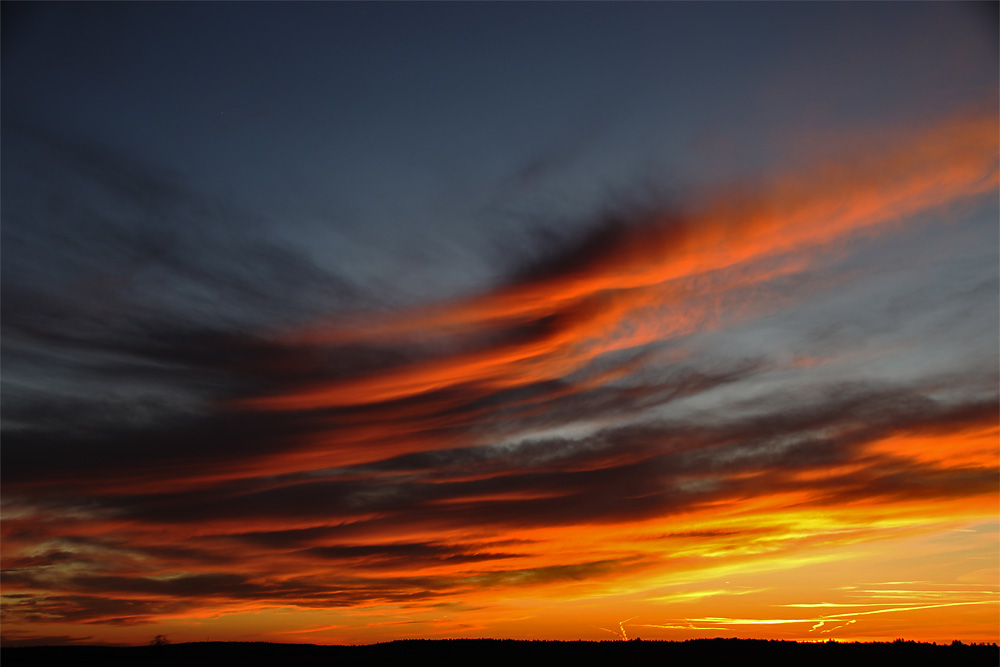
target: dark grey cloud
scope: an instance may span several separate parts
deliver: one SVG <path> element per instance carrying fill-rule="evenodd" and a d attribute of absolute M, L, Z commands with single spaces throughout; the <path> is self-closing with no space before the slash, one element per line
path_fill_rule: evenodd
<path fill-rule="evenodd" d="M 159 615 L 179 612 L 190 607 L 186 604 L 164 599 L 131 599 L 119 598 L 105 594 L 91 595 L 57 594 L 53 595 L 29 594 L 4 607 L 3 615 L 8 623 L 26 622 L 33 623 L 66 623 L 128 625 L 139 625 L 151 623 Z"/>
<path fill-rule="evenodd" d="M 136 327 L 186 322 L 273 325 L 295 313 L 321 306 L 324 312 L 350 304 L 359 294 L 346 278 L 320 267 L 269 232 L 274 222 L 217 194 L 205 194 L 183 183 L 178 176 L 107 148 L 66 139 L 35 128 L 5 122 L 4 199 L 5 287 L 5 326 L 20 330 L 79 340 L 89 332 L 104 334 L 105 345 L 126 342 L 108 335 L 126 336 Z M 59 332 L 52 324 L 59 312 L 77 325 Z"/>
<path fill-rule="evenodd" d="M 109 645 L 102 643 L 95 643 L 93 635 L 82 636 L 60 635 L 47 635 L 32 633 L 11 633 L 0 636 L 0 642 L 4 647 L 33 646 L 55 646 L 88 645 Z"/>
<path fill-rule="evenodd" d="M 232 600 L 252 600 L 310 608 L 350 607 L 363 604 L 377 603 L 434 605 L 436 599 L 476 590 L 525 586 L 583 580 L 641 564 L 637 558 L 588 561 L 572 564 L 536 567 L 476 570 L 461 575 L 413 576 L 384 575 L 366 578 L 343 573 L 332 581 L 329 577 L 256 577 L 251 581 L 240 575 L 213 573 L 181 576 L 166 580 L 123 576 L 74 576 L 60 582 L 61 587 L 75 593 L 62 595 L 25 594 L 17 596 L 3 611 L 10 622 L 67 622 L 136 625 L 148 623 L 158 614 L 178 613 L 196 606 L 197 599 Z M 29 573 L 10 578 L 12 583 L 45 585 Z"/>
<path fill-rule="evenodd" d="M 675 422 L 622 426 L 573 439 L 553 438 L 408 456 L 346 469 L 329 478 L 284 477 L 215 483 L 208 488 L 174 493 L 93 495 L 99 506 L 117 515 L 164 524 L 227 520 L 315 521 L 326 525 L 282 531 L 251 532 L 233 536 L 265 548 L 293 548 L 297 545 L 350 541 L 364 534 L 415 526 L 462 526 L 471 522 L 489 526 L 533 526 L 605 523 L 691 510 L 708 502 L 787 490 L 813 490 L 817 504 L 849 499 L 881 502 L 904 496 L 915 498 L 956 497 L 980 493 L 996 484 L 991 471 L 982 467 L 943 471 L 904 459 L 863 453 L 867 444 L 892 435 L 946 433 L 970 424 L 988 424 L 998 416 L 996 398 L 948 405 L 913 392 L 888 388 L 835 386 L 805 400 L 784 396 L 767 405 L 768 411 L 712 424 Z M 810 482 L 795 481 L 794 472 L 857 463 L 863 470 Z"/>
<path fill-rule="evenodd" d="M 319 307 L 326 313 L 356 302 L 357 292 L 343 279 L 263 234 L 261 219 L 222 200 L 197 193 L 146 164 L 109 151 L 5 122 L 2 312 L 4 380 L 5 480 L 76 475 L 92 467 L 112 474 L 142 460 L 191 463 L 191 455 L 224 456 L 219 445 L 239 438 L 243 453 L 277 446 L 273 442 L 262 446 L 261 425 L 249 426 L 252 416 L 220 421 L 210 414 L 217 398 L 271 388 L 274 378 L 289 374 L 307 378 L 321 360 L 308 350 L 289 348 L 266 339 L 268 332 Z M 363 358 L 346 351 L 342 360 Z"/>
<path fill-rule="evenodd" d="M 300 552 L 306 556 L 319 558 L 325 561 L 336 561 L 345 562 L 355 567 L 372 568 L 396 568 L 402 566 L 418 567 L 430 565 L 442 565 L 472 563 L 510 559 L 522 557 L 525 555 L 476 549 L 476 545 L 448 544 L 424 542 L 408 543 L 345 545 L 311 547 Z"/>

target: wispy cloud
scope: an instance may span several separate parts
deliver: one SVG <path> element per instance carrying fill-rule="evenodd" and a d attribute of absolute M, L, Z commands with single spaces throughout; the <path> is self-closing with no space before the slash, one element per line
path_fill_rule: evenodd
<path fill-rule="evenodd" d="M 752 597 L 766 587 L 662 591 L 664 573 L 697 577 L 718 567 L 772 567 L 814 549 L 861 544 L 995 513 L 997 478 L 995 369 L 962 367 L 966 382 L 955 384 L 930 371 L 884 377 L 834 373 L 846 363 L 819 341 L 810 354 L 789 355 L 764 345 L 754 354 L 734 354 L 711 336 L 767 337 L 766 321 L 863 283 L 868 272 L 843 265 L 857 246 L 910 231 L 918 219 L 997 192 L 996 119 L 963 117 L 847 158 L 740 190 L 724 188 L 700 200 L 605 221 L 577 244 L 487 292 L 437 304 L 363 311 L 349 281 L 238 234 L 244 263 L 217 262 L 212 239 L 150 236 L 107 222 L 101 233 L 140 261 L 119 261 L 105 239 L 88 262 L 100 280 L 87 287 L 52 276 L 47 281 L 4 281 L 5 358 L 35 369 L 52 359 L 84 378 L 78 383 L 24 373 L 4 416 L 4 614 L 11 624 L 131 624 L 269 609 L 417 608 L 482 599 L 485 591 L 554 597 L 631 594 L 650 604 L 701 603 L 720 596 Z M 901 587 L 858 589 L 860 611 L 794 618 L 695 616 L 641 624 L 660 629 L 729 629 L 744 625 L 829 624 L 870 615 L 995 603 L 995 592 Z M 105 165 L 96 182 L 107 200 L 149 216 L 170 201 L 173 215 L 213 216 L 212 206 L 155 178 L 137 180 L 122 164 L 66 146 L 57 149 L 88 166 Z M 113 380 L 159 387 L 146 398 L 94 395 L 87 389 Z M 209 303 L 254 302 L 253 308 L 205 317 L 198 291 L 211 290 Z M 178 284 L 153 304 L 148 282 L 166 278 Z M 608 632 L 624 639 L 630 617 Z M 255 312 L 282 314 L 265 326 Z M 322 299 L 307 293 L 313 284 L 325 286 Z M 822 601 L 788 606 L 840 606 Z"/>

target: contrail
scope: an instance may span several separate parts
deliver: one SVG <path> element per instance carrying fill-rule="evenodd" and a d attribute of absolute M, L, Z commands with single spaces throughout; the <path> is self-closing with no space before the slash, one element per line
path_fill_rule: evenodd
<path fill-rule="evenodd" d="M 631 621 L 639 617 L 637 616 L 624 620 L 619 622 L 620 631 L 616 631 L 601 627 L 597 626 L 591 626 L 593 627 L 615 635 L 625 641 L 628 641 L 627 633 L 624 629 L 624 623 Z"/>
<path fill-rule="evenodd" d="M 606 628 L 604 628 L 597 626 L 590 626 L 601 630 L 620 637 L 620 633 L 617 632 Z"/>
<path fill-rule="evenodd" d="M 619 626 L 621 631 L 621 636 L 623 640 L 628 641 L 627 635 L 624 629 L 624 623 L 639 618 L 636 616 L 619 622 Z"/>

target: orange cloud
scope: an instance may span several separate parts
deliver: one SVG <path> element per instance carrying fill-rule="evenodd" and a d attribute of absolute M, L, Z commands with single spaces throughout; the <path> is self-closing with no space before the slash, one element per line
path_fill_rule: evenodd
<path fill-rule="evenodd" d="M 243 406 L 267 410 L 306 410 L 392 401 L 445 388 L 467 387 L 491 391 L 569 376 L 605 352 L 680 336 L 712 325 L 718 300 L 728 292 L 803 270 L 831 245 L 858 231 L 874 232 L 905 217 L 994 191 L 998 183 L 996 122 L 992 117 L 954 121 L 904 140 L 884 153 L 837 164 L 825 164 L 809 172 L 772 180 L 753 193 L 718 194 L 686 213 L 680 220 L 652 218 L 612 236 L 603 250 L 558 275 L 513 285 L 470 300 L 366 321 L 356 327 L 319 326 L 289 336 L 290 341 L 315 345 L 340 344 L 351 341 L 474 334 L 552 320 L 542 335 L 482 351 L 449 355 L 343 381 L 319 383 L 280 394 L 244 401 Z"/>
<path fill-rule="evenodd" d="M 860 610 L 789 617 L 775 613 L 769 596 L 793 571 L 826 572 L 851 580 L 841 563 L 855 564 L 873 558 L 873 544 L 888 540 L 936 553 L 920 539 L 996 517 L 996 400 L 969 398 L 954 404 L 927 398 L 924 387 L 866 388 L 858 394 L 749 398 L 742 412 L 634 423 L 614 418 L 621 413 L 746 379 L 754 363 L 687 369 L 691 351 L 645 348 L 769 313 L 797 297 L 771 285 L 814 269 L 855 235 L 889 233 L 908 216 L 942 209 L 998 188 L 996 119 L 961 119 L 900 140 L 877 153 L 770 180 L 751 192 L 720 192 L 672 217 L 606 230 L 548 274 L 525 278 L 486 294 L 427 308 L 296 330 L 274 343 L 306 352 L 285 376 L 280 367 L 267 366 L 270 390 L 227 402 L 228 416 L 242 417 L 253 427 L 224 433 L 248 450 L 224 459 L 179 459 L 163 468 L 111 465 L 98 479 L 66 479 L 64 476 L 20 483 L 8 488 L 22 504 L 4 520 L 5 613 L 14 626 L 96 624 L 119 627 L 123 637 L 133 626 L 198 632 L 210 616 L 254 617 L 254 628 L 276 623 L 285 638 L 301 634 L 351 641 L 340 630 L 354 627 L 365 638 L 390 638 L 401 624 L 419 624 L 425 634 L 448 632 L 447 610 L 478 634 L 582 631 L 566 628 L 566 615 L 580 614 L 578 627 L 625 636 L 627 621 L 640 614 L 648 631 L 663 632 L 742 632 L 742 627 L 792 625 L 789 636 L 862 631 L 873 617 L 895 619 L 987 604 L 981 596 L 910 589 L 867 591 L 864 598 L 794 602 L 802 605 L 849 604 Z M 324 353 L 352 345 L 393 346 L 373 367 L 339 375 L 323 367 Z M 995 563 L 995 545 L 969 533 L 954 560 L 976 558 L 978 565 L 933 573 L 942 582 L 953 582 Z M 643 379 L 644 354 L 670 360 L 668 379 Z M 313 630 L 282 626 L 282 613 L 306 614 Z M 908 590 L 891 608 L 863 609 L 895 590 Z M 723 616 L 711 606 L 723 597 L 747 608 Z M 819 365 L 806 358 L 784 370 L 808 374 Z M 980 636 L 986 611 L 973 611 Z M 688 605 L 683 614 L 664 611 L 666 605 Z"/>

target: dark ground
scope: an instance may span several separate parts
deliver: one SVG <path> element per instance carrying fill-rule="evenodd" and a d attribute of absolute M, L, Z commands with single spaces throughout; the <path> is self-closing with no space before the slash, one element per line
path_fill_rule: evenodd
<path fill-rule="evenodd" d="M 810 644 L 781 641 L 723 639 L 690 640 L 685 642 L 641 641 L 571 642 L 464 639 L 460 640 L 404 640 L 365 646 L 326 646 L 266 643 L 213 642 L 134 647 L 58 646 L 4 648 L 0 654 L 5 667 L 21 665 L 178 665 L 185 667 L 203 665 L 244 667 L 248 666 L 295 667 L 302 665 L 448 665 L 526 667 L 533 665 L 557 666 L 606 665 L 621 667 L 629 665 L 736 665 L 755 664 L 863 667 L 869 665 L 881 667 L 911 667 L 936 665 L 1000 665 L 1000 648 L 995 645 L 936 645 L 902 640 L 890 643 L 834 643 Z"/>

